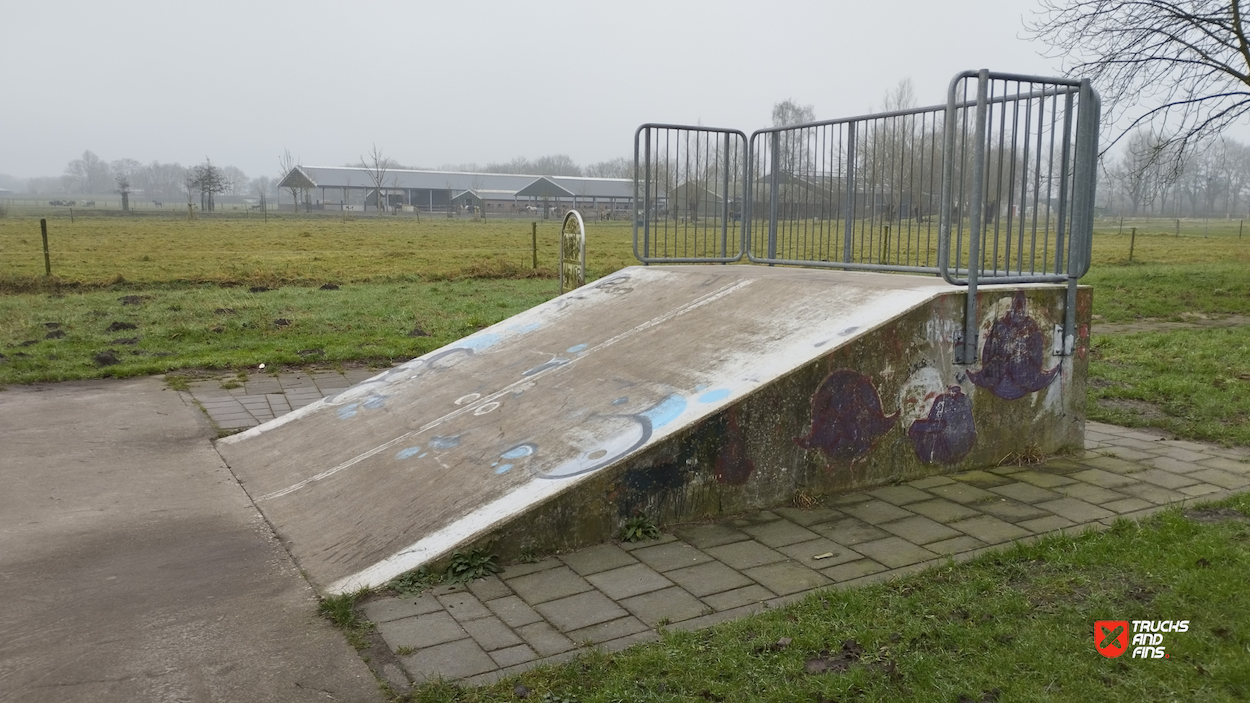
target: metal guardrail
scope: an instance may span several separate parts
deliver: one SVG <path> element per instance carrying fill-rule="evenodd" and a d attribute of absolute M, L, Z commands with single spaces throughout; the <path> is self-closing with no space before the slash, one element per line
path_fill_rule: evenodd
<path fill-rule="evenodd" d="M 635 193 L 634 254 L 643 263 L 676 263 L 735 262 L 743 257 L 742 199 L 746 153 L 746 135 L 736 130 L 645 123 L 635 133 Z"/>
<path fill-rule="evenodd" d="M 935 275 L 969 289 L 965 330 L 955 355 L 961 363 L 974 363 L 977 340 L 976 289 L 982 283 L 1067 282 L 1068 308 L 1055 352 L 1071 353 L 1074 342 L 1076 281 L 1089 269 L 1100 102 L 1089 82 L 983 71 L 960 72 L 950 83 L 947 104 L 760 130 L 747 139 L 740 131 L 675 125 L 644 124 L 635 135 L 635 255 L 644 263 L 734 262 L 745 256 L 754 263 Z"/>

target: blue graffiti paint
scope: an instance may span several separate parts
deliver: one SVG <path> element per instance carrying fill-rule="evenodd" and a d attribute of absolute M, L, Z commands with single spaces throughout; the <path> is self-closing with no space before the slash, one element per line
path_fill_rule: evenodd
<path fill-rule="evenodd" d="M 521 444 L 510 449 L 501 454 L 501 458 L 506 459 L 518 459 L 533 454 L 535 449 L 533 445 L 527 444 Z"/>
<path fill-rule="evenodd" d="M 612 405 L 622 405 L 628 402 L 628 397 L 622 396 L 612 401 Z"/>
<path fill-rule="evenodd" d="M 460 435 L 448 437 L 435 437 L 430 440 L 429 445 L 433 450 L 445 450 L 457 447 L 460 443 Z"/>
<path fill-rule="evenodd" d="M 358 404 L 352 403 L 341 408 L 337 411 L 337 415 L 340 420 L 347 419 L 356 415 L 357 413 Z"/>
<path fill-rule="evenodd" d="M 514 466 L 511 464 L 504 464 L 497 467 L 495 472 L 497 475 L 507 473 Z"/>
<path fill-rule="evenodd" d="M 687 408 L 687 402 L 684 397 L 675 394 L 669 396 L 653 407 L 640 414 L 650 420 L 652 428 L 662 427 L 677 418 Z"/>
<path fill-rule="evenodd" d="M 522 334 L 537 330 L 542 327 L 542 322 L 532 322 L 521 325 L 515 325 L 507 328 L 509 332 L 514 332 L 520 334 Z"/>
<path fill-rule="evenodd" d="M 708 384 L 702 384 L 702 383 L 696 385 L 693 390 L 696 392 L 700 392 L 708 388 Z"/>
<path fill-rule="evenodd" d="M 426 452 L 421 454 L 416 458 L 423 458 L 427 456 L 428 456 L 428 452 Z"/>
<path fill-rule="evenodd" d="M 479 333 L 463 339 L 459 342 L 458 347 L 466 348 L 478 351 L 491 347 L 498 343 L 501 339 L 500 335 L 493 333 Z"/>
<path fill-rule="evenodd" d="M 569 359 L 557 358 L 550 361 L 525 371 L 521 375 L 524 377 L 528 377 L 539 373 L 548 369 L 557 367 L 568 363 Z"/>
<path fill-rule="evenodd" d="M 698 398 L 698 402 L 703 403 L 714 403 L 729 397 L 731 391 L 728 389 L 716 389 L 703 394 Z"/>
<path fill-rule="evenodd" d="M 385 404 L 386 397 L 374 395 L 366 399 L 363 404 L 363 407 L 367 409 L 377 409 L 383 407 Z"/>
<path fill-rule="evenodd" d="M 417 446 L 406 448 L 397 453 L 395 458 L 400 460 L 409 458 L 421 452 L 421 447 Z"/>
<path fill-rule="evenodd" d="M 566 353 L 576 354 L 581 352 L 587 349 L 588 345 L 584 343 L 578 344 L 571 347 L 566 350 Z"/>
<path fill-rule="evenodd" d="M 842 336 L 846 336 L 855 332 L 860 328 L 857 326 L 852 326 L 842 330 L 839 334 Z"/>

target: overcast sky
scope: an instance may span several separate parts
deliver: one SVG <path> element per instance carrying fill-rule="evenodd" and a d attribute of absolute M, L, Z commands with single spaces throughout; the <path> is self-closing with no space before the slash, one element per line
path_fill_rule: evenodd
<path fill-rule="evenodd" d="M 1036 0 L 744 1 L 735 0 L 454 2 L 167 0 L 6 2 L 1 39 L 0 173 L 16 176 L 58 175 L 87 148 L 109 161 L 124 157 L 192 165 L 210 156 L 215 164 L 238 166 L 250 176 L 278 175 L 278 155 L 287 147 L 307 165 L 337 165 L 356 161 L 375 144 L 402 164 L 428 167 L 565 153 L 582 165 L 632 154 L 633 132 L 643 122 L 699 123 L 751 131 L 769 124 L 772 104 L 788 98 L 814 106 L 818 119 L 857 115 L 881 104 L 886 91 L 910 76 L 920 105 L 942 103 L 951 75 L 966 68 L 1052 74 L 1059 68 L 1023 36 L 1022 19 L 1036 7 Z"/>

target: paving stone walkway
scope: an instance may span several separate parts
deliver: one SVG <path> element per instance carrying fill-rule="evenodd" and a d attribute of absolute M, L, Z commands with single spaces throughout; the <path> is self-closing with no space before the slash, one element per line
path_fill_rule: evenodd
<path fill-rule="evenodd" d="M 376 369 L 361 368 L 340 370 L 305 370 L 281 372 L 276 374 L 251 373 L 244 380 L 228 374 L 215 378 L 193 381 L 188 384 L 190 395 L 204 410 L 217 428 L 228 431 L 247 429 L 344 390 L 353 385 L 381 373 Z"/>
<path fill-rule="evenodd" d="M 417 597 L 378 597 L 362 606 L 410 680 L 417 682 L 439 677 L 481 685 L 538 665 L 568 661 L 590 646 L 611 652 L 659 638 L 658 629 L 694 630 L 794 601 L 820 588 L 856 586 L 914 572 L 954 559 L 961 562 L 985 551 L 1048 533 L 1107 526 L 1118 517 L 1140 518 L 1172 504 L 1219 498 L 1250 487 L 1250 450 L 1220 448 L 1191 442 L 1167 440 L 1147 432 L 1089 422 L 1086 453 L 1030 466 L 1012 466 L 940 476 L 835 496 L 815 509 L 778 508 L 715 523 L 681 526 L 653 542 L 603 544 L 531 563 L 507 566 L 501 574 L 464 585 L 440 586 Z"/>

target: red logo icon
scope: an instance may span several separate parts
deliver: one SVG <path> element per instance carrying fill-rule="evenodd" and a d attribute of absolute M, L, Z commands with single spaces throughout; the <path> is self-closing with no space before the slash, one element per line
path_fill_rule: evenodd
<path fill-rule="evenodd" d="M 1112 658 L 1118 657 L 1127 651 L 1129 640 L 1129 621 L 1095 621 L 1094 626 L 1094 644 L 1098 652 L 1105 657 Z"/>

